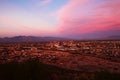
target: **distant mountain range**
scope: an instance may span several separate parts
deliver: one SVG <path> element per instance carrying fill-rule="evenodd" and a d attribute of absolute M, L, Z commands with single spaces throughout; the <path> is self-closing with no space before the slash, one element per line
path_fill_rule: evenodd
<path fill-rule="evenodd" d="M 2 43 L 7 42 L 44 42 L 53 41 L 57 41 L 68 40 L 70 40 L 66 38 L 52 37 L 42 37 L 28 36 L 16 36 L 14 37 L 10 37 L 0 38 L 0 42 Z"/>
<path fill-rule="evenodd" d="M 43 42 L 54 41 L 58 41 L 71 40 L 84 40 L 82 39 L 70 39 L 66 38 L 54 37 L 42 37 L 28 36 L 16 36 L 14 37 L 10 37 L 0 38 L 0 43 L 4 43 L 13 42 Z M 95 39 L 84 39 L 87 40 L 120 40 L 120 36 L 110 36 L 108 37 L 101 38 Z"/>
<path fill-rule="evenodd" d="M 116 40 L 120 40 L 120 36 L 119 35 L 117 36 L 111 36 L 104 38 L 107 39 Z"/>

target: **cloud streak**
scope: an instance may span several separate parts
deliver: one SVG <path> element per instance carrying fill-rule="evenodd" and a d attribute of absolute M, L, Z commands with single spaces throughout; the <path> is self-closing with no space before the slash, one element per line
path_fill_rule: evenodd
<path fill-rule="evenodd" d="M 38 3 L 39 6 L 43 6 L 48 4 L 52 2 L 52 0 L 43 0 Z"/>
<path fill-rule="evenodd" d="M 88 34 L 96 32 L 98 32 L 102 34 L 103 32 L 107 32 L 111 33 L 116 30 L 120 30 L 120 15 L 119 17 L 120 11 L 120 1 L 118 0 L 99 0 L 101 1 L 97 0 L 71 0 L 60 10 L 59 19 L 60 21 L 59 25 L 59 29 L 60 33 L 69 34 L 69 35 L 72 34 L 76 35 L 81 34 Z M 115 36 L 116 34 L 113 33 Z"/>

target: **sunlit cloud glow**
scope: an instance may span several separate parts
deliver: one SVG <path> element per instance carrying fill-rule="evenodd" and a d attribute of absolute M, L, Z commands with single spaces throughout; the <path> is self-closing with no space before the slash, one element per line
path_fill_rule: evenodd
<path fill-rule="evenodd" d="M 119 17 L 120 11 L 120 0 L 0 0 L 0 37 L 7 36 L 25 35 L 42 36 L 53 36 L 72 37 L 81 37 L 85 36 L 89 37 L 98 36 L 104 36 L 119 35 L 120 33 L 120 15 Z"/>

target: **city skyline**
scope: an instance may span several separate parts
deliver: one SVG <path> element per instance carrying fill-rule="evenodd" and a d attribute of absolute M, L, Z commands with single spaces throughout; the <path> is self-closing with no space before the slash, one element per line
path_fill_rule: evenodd
<path fill-rule="evenodd" d="M 120 15 L 119 17 L 120 11 L 120 1 L 118 0 L 0 0 L 0 37 L 9 37 L 22 35 L 29 36 L 56 36 L 61 37 L 80 38 L 87 38 L 85 37 L 91 38 L 95 38 L 109 36 L 115 36 L 120 34 Z"/>

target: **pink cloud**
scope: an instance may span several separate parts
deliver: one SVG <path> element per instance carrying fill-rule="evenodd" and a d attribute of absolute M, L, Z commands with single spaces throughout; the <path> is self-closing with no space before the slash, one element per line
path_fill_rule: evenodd
<path fill-rule="evenodd" d="M 59 19 L 60 20 L 59 27 L 60 25 L 59 30 L 60 32 L 68 34 L 83 34 L 90 33 L 98 31 L 99 32 L 116 30 L 120 30 L 120 15 L 119 17 L 120 11 L 120 0 L 105 0 L 107 1 L 102 0 L 98 2 L 98 0 L 71 0 L 60 10 Z"/>

